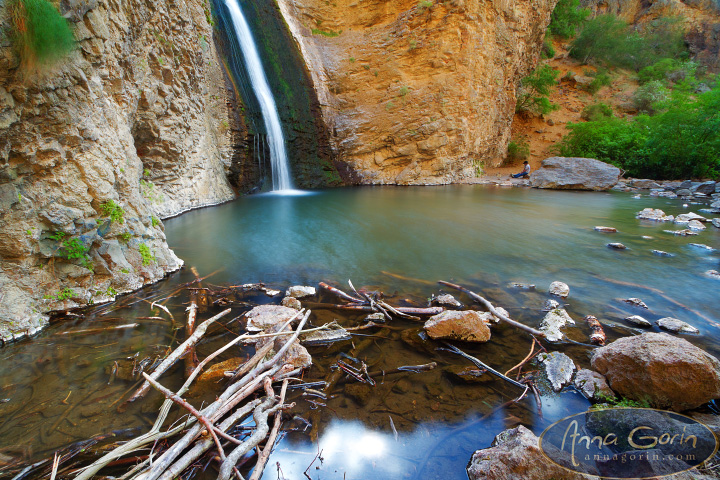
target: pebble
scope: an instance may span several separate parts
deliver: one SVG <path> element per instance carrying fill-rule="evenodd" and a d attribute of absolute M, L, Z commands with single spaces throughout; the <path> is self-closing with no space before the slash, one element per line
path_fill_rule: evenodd
<path fill-rule="evenodd" d="M 628 248 L 624 245 L 625 244 L 620 243 L 609 243 L 608 242 L 607 247 L 618 250 L 623 250 Z"/>
<path fill-rule="evenodd" d="M 646 309 L 648 309 L 648 307 L 641 299 L 633 297 L 634 298 L 628 298 L 623 301 L 627 303 L 634 306 L 639 307 Z"/>
<path fill-rule="evenodd" d="M 570 289 L 568 285 L 562 282 L 555 281 L 550 284 L 549 291 L 550 294 L 562 297 L 568 297 Z"/>
<path fill-rule="evenodd" d="M 643 327 L 651 327 L 652 325 L 650 322 L 641 316 L 637 315 L 631 315 L 633 316 L 626 317 L 625 320 L 638 326 Z"/>
<path fill-rule="evenodd" d="M 640 237 L 646 240 L 651 240 L 655 238 L 651 236 L 642 235 L 644 236 Z"/>

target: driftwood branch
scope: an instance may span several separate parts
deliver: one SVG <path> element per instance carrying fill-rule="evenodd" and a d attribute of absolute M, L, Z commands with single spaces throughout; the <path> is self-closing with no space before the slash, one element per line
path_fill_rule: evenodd
<path fill-rule="evenodd" d="M 592 332 L 590 336 L 590 340 L 591 344 L 601 346 L 605 345 L 606 340 L 606 336 L 603 328 L 597 318 L 591 315 L 587 315 L 584 319 L 590 328 Z"/>
<path fill-rule="evenodd" d="M 252 474 L 248 480 L 259 480 L 262 474 L 268 459 L 274 447 L 278 432 L 282 422 L 282 412 L 276 412 L 273 426 L 265 446 L 259 455 Z M 282 384 L 279 400 L 281 406 L 284 402 L 289 381 L 285 379 Z"/>
<path fill-rule="evenodd" d="M 323 282 L 319 282 L 319 287 L 332 293 L 341 299 L 354 303 L 364 303 L 365 300 L 352 296 L 339 289 L 328 284 Z"/>
<path fill-rule="evenodd" d="M 454 346 L 446 342 L 442 342 L 448 347 L 448 350 L 452 352 L 462 356 L 467 359 L 473 363 L 477 366 L 485 369 L 489 372 L 498 377 L 519 388 L 525 389 L 527 386 L 512 379 L 504 375 L 491 367 L 490 367 L 478 359 L 473 357 Z"/>
<path fill-rule="evenodd" d="M 484 305 L 495 317 L 517 328 L 536 336 L 544 338 L 545 337 L 545 333 L 513 320 L 499 312 L 498 312 L 490 302 L 481 296 L 459 285 L 443 281 L 439 281 L 438 283 L 463 292 L 469 295 L 474 300 Z"/>

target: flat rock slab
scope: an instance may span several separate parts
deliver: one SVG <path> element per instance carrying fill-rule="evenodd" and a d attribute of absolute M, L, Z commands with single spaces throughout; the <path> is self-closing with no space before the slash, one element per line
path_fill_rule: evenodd
<path fill-rule="evenodd" d="M 656 322 L 660 328 L 670 331 L 674 333 L 690 333 L 695 334 L 699 333 L 699 330 L 691 325 L 681 320 L 674 318 L 670 317 L 666 317 L 660 319 Z"/>
<path fill-rule="evenodd" d="M 541 168 L 531 175 L 530 183 L 532 187 L 548 189 L 564 189 L 601 191 L 608 190 L 618 183 L 621 175 L 621 170 L 614 166 L 595 159 L 570 157 L 551 157 L 543 160 Z"/>
<path fill-rule="evenodd" d="M 568 470 L 556 464 L 548 459 L 539 448 L 539 438 L 523 425 L 504 431 L 497 435 L 490 448 L 475 451 L 467 468 L 468 480 L 517 480 L 521 479 L 544 480 L 588 480 L 595 478 Z M 564 457 L 553 450 L 553 459 L 559 459 Z M 564 464 L 571 465 L 571 460 L 568 455 Z"/>
<path fill-rule="evenodd" d="M 565 327 L 568 324 L 575 324 L 574 320 L 569 315 L 566 310 L 559 308 L 555 308 L 548 312 L 543 319 L 540 326 L 540 330 L 544 332 L 548 341 L 559 341 L 564 337 L 560 329 Z"/>
<path fill-rule="evenodd" d="M 636 401 L 647 401 L 653 407 L 682 411 L 698 407 L 709 401 L 720 397 L 720 361 L 716 358 L 684 339 L 663 333 L 645 333 L 641 335 L 619 339 L 606 346 L 594 350 L 591 360 L 592 368 L 606 377 L 612 390 L 623 396 Z"/>
<path fill-rule="evenodd" d="M 574 373 L 576 369 L 575 365 L 572 359 L 563 353 L 557 352 L 551 352 L 547 354 L 542 353 L 537 358 L 542 362 L 546 376 L 555 392 L 559 392 L 565 386 L 570 384 Z"/>
<path fill-rule="evenodd" d="M 292 297 L 297 299 L 316 295 L 316 291 L 315 287 L 307 286 L 290 286 L 286 292 L 286 296 Z"/>
<path fill-rule="evenodd" d="M 254 308 L 245 314 L 247 321 L 247 332 L 253 332 L 264 331 L 276 325 L 284 323 L 294 316 L 298 314 L 298 311 L 292 308 L 278 305 L 261 305 Z"/>
<path fill-rule="evenodd" d="M 485 323 L 486 318 L 485 312 L 479 312 L 471 310 L 465 311 L 445 311 L 428 319 L 423 328 L 431 339 L 445 339 L 458 340 L 470 342 L 487 342 L 491 336 L 490 328 Z"/>

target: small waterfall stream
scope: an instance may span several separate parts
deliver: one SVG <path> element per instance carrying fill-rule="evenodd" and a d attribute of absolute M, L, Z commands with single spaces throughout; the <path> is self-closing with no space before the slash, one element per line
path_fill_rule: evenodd
<path fill-rule="evenodd" d="M 272 174 L 272 191 L 280 191 L 292 190 L 293 186 L 289 171 L 287 154 L 281 124 L 273 95 L 264 72 L 258 51 L 249 26 L 243 14 L 239 4 L 239 0 L 224 0 L 230 14 L 236 36 L 238 40 L 253 91 L 260 106 L 263 120 L 267 133 L 270 155 Z"/>

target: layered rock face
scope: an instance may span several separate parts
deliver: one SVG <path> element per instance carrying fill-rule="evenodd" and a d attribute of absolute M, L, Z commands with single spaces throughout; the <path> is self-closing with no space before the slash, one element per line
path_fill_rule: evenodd
<path fill-rule="evenodd" d="M 698 60 L 716 71 L 720 68 L 720 0 L 662 0 L 658 1 L 636 0 L 582 0 L 581 5 L 590 8 L 595 15 L 610 13 L 614 14 L 633 24 L 644 24 L 662 17 L 677 17 L 681 19 L 686 29 L 686 39 L 692 52 Z"/>
<path fill-rule="evenodd" d="M 234 196 L 224 174 L 230 160 L 234 121 L 228 108 L 224 73 L 214 48 L 207 4 L 199 0 L 63 0 L 60 11 L 70 20 L 78 43 L 76 51 L 53 68 L 30 74 L 23 69 L 4 36 L 0 48 L 0 292 L 0 338 L 7 340 L 33 332 L 47 321 L 46 312 L 80 306 L 138 288 L 182 266 L 182 261 L 168 248 L 160 219 L 194 207 L 226 201 Z M 10 26 L 5 6 L 0 7 L 1 28 Z"/>
<path fill-rule="evenodd" d="M 441 2 L 408 0 L 355 2 L 350 0 L 278 0 L 282 12 L 305 58 L 318 94 L 334 155 L 354 173 L 353 181 L 368 184 L 403 184 L 448 183 L 474 175 L 478 162 L 497 164 L 505 154 L 516 101 L 515 93 L 518 81 L 533 69 L 537 61 L 542 39 L 556 0 L 456 0 Z"/>

